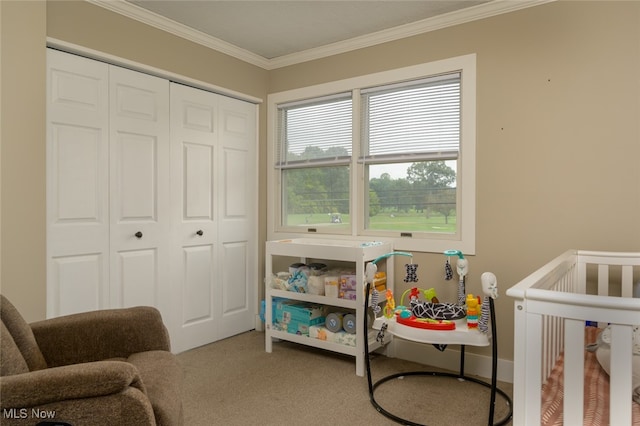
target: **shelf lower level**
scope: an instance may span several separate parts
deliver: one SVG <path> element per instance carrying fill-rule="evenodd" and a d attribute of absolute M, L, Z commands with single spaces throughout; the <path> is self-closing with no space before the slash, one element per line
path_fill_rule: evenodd
<path fill-rule="evenodd" d="M 270 337 L 314 347 L 348 355 L 355 357 L 359 355 L 357 347 L 332 342 L 318 339 L 303 335 L 299 335 L 277 330 L 272 327 L 269 333 Z M 387 334 L 383 343 L 376 341 L 377 330 L 369 330 L 368 335 L 370 352 L 374 351 L 387 344 L 391 340 L 391 336 Z"/>

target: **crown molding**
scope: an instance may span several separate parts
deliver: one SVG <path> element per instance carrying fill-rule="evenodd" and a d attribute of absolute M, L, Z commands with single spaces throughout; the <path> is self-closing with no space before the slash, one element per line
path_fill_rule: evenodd
<path fill-rule="evenodd" d="M 224 41 L 164 17 L 160 15 L 123 0 L 84 0 L 90 3 L 172 34 L 249 63 L 265 69 L 269 69 L 269 59 L 263 57 Z"/>
<path fill-rule="evenodd" d="M 183 38 L 267 70 L 271 70 L 368 47 L 457 25 L 548 3 L 557 0 L 495 0 L 475 6 L 370 34 L 331 44 L 271 59 L 266 58 L 176 22 L 123 0 L 84 0 L 88 2 Z"/>
<path fill-rule="evenodd" d="M 274 69 L 318 59 L 409 37 L 457 25 L 552 2 L 557 0 L 495 0 L 479 5 L 396 27 L 343 41 L 311 49 L 301 52 L 274 58 L 269 61 L 270 69 Z"/>

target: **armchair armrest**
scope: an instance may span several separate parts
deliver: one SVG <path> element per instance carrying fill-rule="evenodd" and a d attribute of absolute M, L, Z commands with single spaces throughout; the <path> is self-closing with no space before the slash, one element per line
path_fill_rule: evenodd
<path fill-rule="evenodd" d="M 136 367 L 129 363 L 118 361 L 101 361 L 46 369 L 20 374 L 0 377 L 0 408 L 30 407 L 73 399 L 90 398 L 119 393 L 129 387 L 134 387 L 145 393 L 145 389 Z"/>
<path fill-rule="evenodd" d="M 113 358 L 126 358 L 134 353 L 155 350 L 170 350 L 169 335 L 158 310 L 152 307 L 134 307 L 134 308 L 93 311 L 49 319 L 30 324 L 40 349 L 50 367 L 105 360 Z"/>

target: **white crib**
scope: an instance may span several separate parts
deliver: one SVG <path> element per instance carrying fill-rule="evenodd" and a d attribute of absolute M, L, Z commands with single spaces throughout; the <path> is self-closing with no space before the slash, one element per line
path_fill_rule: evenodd
<path fill-rule="evenodd" d="M 634 281 L 640 280 L 640 253 L 622 253 L 570 250 L 559 256 L 530 275 L 508 290 L 507 295 L 515 299 L 514 349 L 513 425 L 541 425 L 542 388 L 559 358 L 564 352 L 564 401 L 562 406 L 565 425 L 582 425 L 585 420 L 584 399 L 584 383 L 585 345 L 585 321 L 597 321 L 599 328 L 611 323 L 611 366 L 609 395 L 603 396 L 609 400 L 609 425 L 628 425 L 632 422 L 632 393 L 631 367 L 632 363 L 632 326 L 640 324 L 640 299 L 633 297 Z"/>

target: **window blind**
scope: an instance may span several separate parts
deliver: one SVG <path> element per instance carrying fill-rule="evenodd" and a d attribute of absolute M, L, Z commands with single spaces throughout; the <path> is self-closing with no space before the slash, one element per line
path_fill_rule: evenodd
<path fill-rule="evenodd" d="M 320 99 L 315 99 L 311 102 L 299 102 L 278 106 L 279 122 L 276 152 L 276 168 L 283 169 L 287 168 L 336 164 L 348 164 L 352 153 L 352 103 L 351 92 Z"/>
<path fill-rule="evenodd" d="M 362 161 L 368 163 L 402 161 L 415 161 L 421 159 L 456 159 L 460 148 L 461 98 L 461 73 L 455 73 L 415 81 L 372 88 L 361 91 L 362 103 Z"/>

